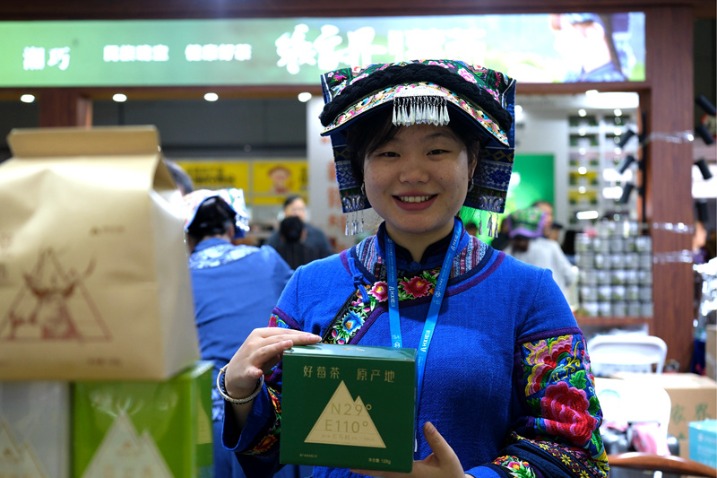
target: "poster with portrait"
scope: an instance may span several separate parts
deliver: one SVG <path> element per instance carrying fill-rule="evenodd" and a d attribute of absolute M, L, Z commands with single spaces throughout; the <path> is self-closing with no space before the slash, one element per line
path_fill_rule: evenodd
<path fill-rule="evenodd" d="M 274 160 L 252 160 L 252 175 L 253 183 L 252 194 L 253 204 L 260 206 L 281 205 L 287 195 L 306 193 L 308 186 L 308 169 L 306 160 L 278 159 Z"/>

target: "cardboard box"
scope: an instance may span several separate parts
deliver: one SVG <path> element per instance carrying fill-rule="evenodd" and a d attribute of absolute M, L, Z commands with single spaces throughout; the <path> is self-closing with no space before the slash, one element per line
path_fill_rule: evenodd
<path fill-rule="evenodd" d="M 689 425 L 689 458 L 717 469 L 717 420 L 704 420 L 697 422 L 691 422 Z"/>
<path fill-rule="evenodd" d="M 717 325 L 708 325 L 706 328 L 705 360 L 705 376 L 717 381 Z"/>
<path fill-rule="evenodd" d="M 167 381 L 81 382 L 74 384 L 72 393 L 73 425 L 73 477 L 128 476 L 162 478 L 192 478 L 213 476 L 213 449 L 211 408 L 212 362 L 201 361 Z"/>
<path fill-rule="evenodd" d="M 179 203 L 180 195 L 162 159 L 156 127 L 126 127 L 14 129 L 7 139 L 14 156 L 0 165 L 0 380 L 166 380 L 200 359 L 183 227 L 184 217 Z"/>
<path fill-rule="evenodd" d="M 318 344 L 311 346 L 297 346 L 284 353 L 283 362 L 282 417 L 282 435 L 280 443 L 280 462 L 286 463 L 373 470 L 411 471 L 415 436 L 415 400 L 416 394 L 415 349 L 398 349 L 386 347 L 366 347 L 347 345 Z"/>
<path fill-rule="evenodd" d="M 668 433 L 676 437 L 680 443 L 680 456 L 687 457 L 689 453 L 689 423 L 709 419 L 717 418 L 717 382 L 707 377 L 689 373 L 642 374 L 622 372 L 615 374 L 615 377 L 636 382 L 660 385 L 668 392 L 671 400 L 671 414 L 668 429 Z M 644 398 L 649 401 L 649 396 Z"/>
<path fill-rule="evenodd" d="M 0 477 L 53 478 L 65 478 L 70 476 L 70 385 L 65 382 L 36 382 L 0 382 Z"/>

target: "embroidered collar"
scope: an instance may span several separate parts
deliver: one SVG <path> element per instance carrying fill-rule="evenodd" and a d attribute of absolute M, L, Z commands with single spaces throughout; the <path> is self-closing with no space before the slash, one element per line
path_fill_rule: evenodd
<path fill-rule="evenodd" d="M 369 280 L 386 280 L 384 250 L 386 232 L 385 225 L 381 224 L 376 235 L 364 240 L 349 251 L 355 258 L 362 269 L 370 275 Z M 450 235 L 432 244 L 427 248 L 420 262 L 413 261 L 409 252 L 396 244 L 397 260 L 397 266 L 400 276 L 413 275 L 425 270 L 437 270 L 441 267 L 443 258 L 450 242 Z M 459 243 L 459 251 L 453 263 L 451 278 L 459 276 L 479 267 L 489 248 L 486 244 L 474 237 L 464 232 Z"/>
<path fill-rule="evenodd" d="M 224 239 L 216 238 L 209 238 L 202 241 L 196 246 L 194 251 L 189 258 L 189 268 L 193 270 L 214 268 L 237 261 L 260 250 L 255 246 L 241 245 L 236 246 Z"/>
<path fill-rule="evenodd" d="M 193 254 L 221 244 L 232 244 L 228 240 L 214 237 L 209 238 L 205 239 L 198 243 L 195 247 Z"/>
<path fill-rule="evenodd" d="M 426 269 L 440 267 L 451 240 L 451 234 L 448 235 L 427 247 L 420 261 L 414 261 L 410 252 L 399 244 L 395 243 L 396 257 L 399 270 L 414 269 Z M 387 232 L 386 232 L 385 222 L 380 225 L 377 234 L 380 257 L 385 257 L 385 248 Z M 459 246 L 464 247 L 466 238 L 462 237 Z"/>

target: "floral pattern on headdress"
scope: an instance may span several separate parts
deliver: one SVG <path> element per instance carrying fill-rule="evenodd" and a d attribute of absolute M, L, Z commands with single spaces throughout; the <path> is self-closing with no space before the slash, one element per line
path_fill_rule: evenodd
<path fill-rule="evenodd" d="M 343 211 L 348 214 L 371 207 L 346 155 L 346 144 L 344 130 L 356 118 L 373 109 L 394 103 L 395 98 L 410 95 L 412 89 L 423 94 L 427 88 L 446 99 L 448 105 L 466 115 L 472 122 L 482 140 L 479 162 L 472 179 L 473 187 L 467 196 L 464 205 L 486 211 L 500 213 L 504 211 L 506 197 L 512 171 L 514 154 L 514 126 L 507 130 L 477 104 L 460 94 L 434 82 L 421 80 L 411 82 L 404 79 L 399 83 L 381 87 L 347 106 L 327 124 L 323 134 L 331 137 L 337 173 L 337 178 Z M 501 72 L 455 60 L 416 60 L 396 63 L 376 64 L 365 67 L 342 68 L 322 75 L 322 85 L 325 102 L 329 104 L 341 95 L 349 87 L 387 68 L 418 64 L 443 68 L 487 94 L 485 99 L 492 98 L 495 103 L 512 117 L 514 104 L 515 81 Z"/>

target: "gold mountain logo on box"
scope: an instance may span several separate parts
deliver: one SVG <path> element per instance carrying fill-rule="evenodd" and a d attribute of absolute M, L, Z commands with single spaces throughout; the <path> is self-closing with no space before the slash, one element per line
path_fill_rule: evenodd
<path fill-rule="evenodd" d="M 311 443 L 378 448 L 387 448 L 369 413 L 371 406 L 365 406 L 361 398 L 353 399 L 345 383 L 341 381 L 305 440 L 306 443 Z"/>

